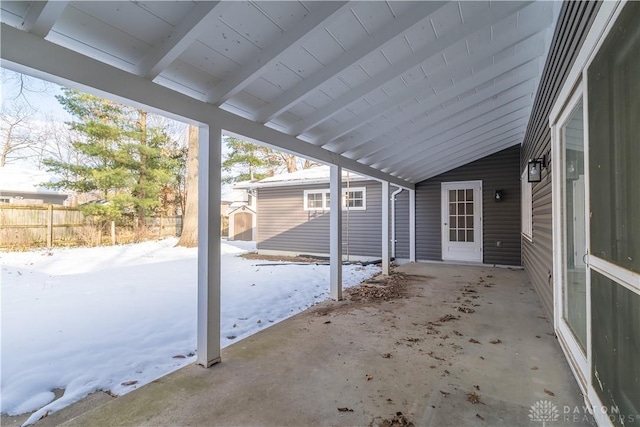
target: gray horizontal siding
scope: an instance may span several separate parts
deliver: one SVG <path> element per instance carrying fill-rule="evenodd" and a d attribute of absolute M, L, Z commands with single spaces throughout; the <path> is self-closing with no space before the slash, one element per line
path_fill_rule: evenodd
<path fill-rule="evenodd" d="M 520 174 L 519 170 L 520 146 L 515 146 L 416 184 L 416 257 L 420 260 L 442 260 L 441 241 L 441 182 L 481 180 L 483 192 L 483 262 L 488 264 L 521 265 L 521 249 L 520 235 L 521 231 L 520 212 Z M 495 190 L 503 190 L 504 200 L 500 202 L 494 202 Z M 501 242 L 499 247 L 496 242 Z"/>
<path fill-rule="evenodd" d="M 328 189 L 328 184 L 322 185 L 290 186 L 259 188 L 257 200 L 258 217 L 257 246 L 259 250 L 275 250 L 302 253 L 329 253 L 329 211 L 305 211 L 303 207 L 304 190 L 317 189 Z M 381 256 L 381 185 L 376 181 L 352 182 L 351 187 L 366 187 L 366 210 L 362 211 L 354 210 L 342 211 L 343 231 L 343 247 L 344 255 L 375 257 Z"/>
<path fill-rule="evenodd" d="M 396 246 L 395 257 L 407 259 L 409 258 L 409 191 L 404 190 L 396 196 L 395 209 L 395 234 Z M 393 192 L 396 187 L 392 187 Z"/>
<path fill-rule="evenodd" d="M 522 238 L 522 248 L 523 264 L 539 295 L 546 311 L 551 316 L 553 312 L 552 208 L 552 173 L 554 162 L 550 159 L 551 147 L 551 135 L 549 125 L 549 115 L 590 27 L 599 7 L 599 3 L 591 1 L 585 2 L 565 2 L 561 9 L 548 56 L 542 76 L 523 143 L 520 167 L 523 172 L 529 159 L 546 155 L 549 165 L 540 183 L 532 184 L 532 242 Z"/>

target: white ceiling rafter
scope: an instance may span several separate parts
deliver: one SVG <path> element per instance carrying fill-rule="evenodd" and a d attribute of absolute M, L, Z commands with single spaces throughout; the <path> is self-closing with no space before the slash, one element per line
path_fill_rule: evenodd
<path fill-rule="evenodd" d="M 311 32 L 322 26 L 335 15 L 351 7 L 347 2 L 330 1 L 332 2 L 321 2 L 317 8 L 303 19 L 293 28 L 283 34 L 277 41 L 262 52 L 230 77 L 220 83 L 208 94 L 207 99 L 210 103 L 221 105 L 256 80 L 265 68 L 278 62 L 283 54 L 293 46 L 302 43 Z"/>
<path fill-rule="evenodd" d="M 69 2 L 67 1 L 34 1 L 31 4 L 23 22 L 22 27 L 27 31 L 37 35 L 43 38 L 47 36 L 60 16 L 61 16 Z"/>
<path fill-rule="evenodd" d="M 430 58 L 439 54 L 443 50 L 460 40 L 488 25 L 501 20 L 511 15 L 527 5 L 527 2 L 513 3 L 500 2 L 490 8 L 485 9 L 482 13 L 466 23 L 456 27 L 398 63 L 394 64 L 385 71 L 374 76 L 369 80 L 326 105 L 291 127 L 288 133 L 298 135 L 314 127 L 391 80 L 400 76 L 407 71 L 421 64 Z M 540 22 L 533 22 L 527 28 L 536 28 L 532 35 L 541 30 Z"/>
<path fill-rule="evenodd" d="M 449 160 L 450 157 L 442 157 L 449 154 L 453 157 L 462 157 L 465 148 L 476 147 L 481 151 L 489 143 L 498 139 L 502 139 L 512 137 L 521 134 L 523 135 L 525 130 L 522 124 L 526 125 L 526 119 L 521 119 L 494 129 L 481 135 L 458 141 L 454 141 L 439 150 L 431 150 L 427 146 L 422 155 L 405 158 L 404 162 L 395 162 L 393 166 L 385 166 L 382 170 L 388 174 L 399 173 L 405 168 L 409 169 L 415 166 L 424 166 L 428 163 L 440 164 Z M 402 164 L 401 168 L 397 164 Z"/>
<path fill-rule="evenodd" d="M 443 5 L 426 2 L 365 2 L 256 3 L 252 0 L 212 2 L 207 1 L 126 3 L 106 2 L 87 3 L 71 0 L 65 9 L 59 2 L 0 2 L 2 29 L 2 65 L 72 87 L 191 122 L 203 122 L 290 153 L 341 166 L 372 177 L 408 187 L 421 180 L 519 142 L 526 127 L 544 61 L 539 57 L 547 51 L 559 7 L 549 2 L 447 2 Z M 233 29 L 234 35 L 228 38 L 224 24 Z"/>
<path fill-rule="evenodd" d="M 420 152 L 422 148 L 417 148 L 414 144 L 423 141 L 428 140 L 430 149 L 471 132 L 478 134 L 491 127 L 508 122 L 515 118 L 520 118 L 528 115 L 530 108 L 530 101 L 526 96 L 519 98 L 515 101 L 475 118 L 471 118 L 461 114 L 461 119 L 462 123 L 444 132 L 438 134 L 433 131 L 418 134 L 411 138 L 403 140 L 398 139 L 396 143 L 396 147 L 408 147 L 402 152 L 409 157 Z M 394 154 L 395 150 L 386 149 L 366 155 L 360 159 L 361 163 L 372 165 L 385 159 Z"/>
<path fill-rule="evenodd" d="M 414 188 L 413 183 L 396 178 L 293 137 L 162 86 L 145 78 L 114 67 L 31 34 L 1 23 L 0 28 L 0 36 L 3 42 L 3 48 L 0 52 L 3 67 L 38 77 L 100 96 L 163 114 L 175 119 L 195 123 L 216 124 L 230 133 L 241 135 L 246 139 L 259 142 L 289 153 L 303 156 L 323 163 L 340 165 L 346 169 L 380 180 L 384 180 L 409 189 Z"/>
<path fill-rule="evenodd" d="M 519 132 L 510 132 L 501 137 L 494 140 L 484 141 L 482 147 L 473 148 L 468 152 L 463 155 L 452 157 L 443 162 L 433 163 L 423 163 L 412 169 L 406 169 L 407 174 L 410 170 L 411 176 L 415 176 L 418 181 L 427 179 L 456 168 L 511 147 L 515 145 L 519 145 L 524 137 L 524 131 Z M 402 178 L 399 174 L 393 175 Z"/>
<path fill-rule="evenodd" d="M 463 80 L 450 88 L 444 90 L 433 96 L 429 97 L 427 103 L 419 104 L 425 111 L 438 105 L 444 103 L 516 68 L 537 59 L 543 52 L 543 48 L 534 48 L 520 52 L 516 55 Z M 385 100 L 362 112 L 357 116 L 334 127 L 329 131 L 317 136 L 313 142 L 317 144 L 321 142 L 327 143 L 335 140 L 356 129 L 385 112 L 395 107 L 411 97 L 430 92 L 431 88 L 422 84 L 415 84 L 402 90 Z"/>
<path fill-rule="evenodd" d="M 365 162 L 382 152 L 388 152 L 407 145 L 417 137 L 423 135 L 427 138 L 435 137 L 453 129 L 467 129 L 476 124 L 499 117 L 523 106 L 530 106 L 530 95 L 533 89 L 533 84 L 525 84 L 510 89 L 501 95 L 500 100 L 489 98 L 468 109 L 463 109 L 463 114 L 459 113 L 461 110 L 457 104 L 455 110 L 442 110 L 441 113 L 450 113 L 449 118 L 426 126 L 418 123 L 404 131 L 393 134 L 393 139 L 397 141 L 397 146 L 390 147 L 385 142 L 388 138 L 383 137 L 370 141 L 367 145 L 367 151 L 363 151 L 357 158 Z M 349 158 L 355 158 L 351 156 L 344 154 Z"/>
<path fill-rule="evenodd" d="M 367 55 L 402 33 L 425 18 L 445 4 L 444 2 L 420 2 L 411 8 L 408 12 L 397 18 L 378 32 L 350 50 L 345 52 L 334 61 L 326 65 L 321 69 L 286 92 L 277 99 L 259 109 L 256 114 L 255 120 L 261 123 L 265 123 L 271 120 L 305 98 L 312 91 L 342 71 L 355 64 Z"/>
<path fill-rule="evenodd" d="M 415 121 L 415 125 L 420 126 L 424 130 L 428 129 L 435 124 L 467 109 L 474 106 L 496 97 L 504 92 L 509 91 L 506 97 L 505 102 L 512 99 L 510 95 L 517 97 L 525 95 L 530 95 L 535 89 L 532 80 L 537 76 L 533 71 L 524 75 L 511 77 L 503 81 L 498 84 L 482 90 L 468 97 L 456 104 L 440 111 L 429 116 L 424 116 L 424 111 L 418 110 L 407 111 L 406 117 L 403 123 L 399 123 L 395 122 L 385 127 L 385 132 L 381 135 L 391 132 L 399 126 L 409 122 L 410 117 Z M 350 158 L 357 158 L 368 152 L 368 146 L 372 140 L 365 135 L 358 139 L 358 143 L 353 149 L 341 153 Z M 414 128 L 411 128 L 402 135 L 403 138 L 413 135 Z"/>
<path fill-rule="evenodd" d="M 504 130 L 512 130 L 518 128 L 517 130 L 522 131 L 521 126 L 526 125 L 530 112 L 528 108 L 521 109 L 487 123 L 469 132 L 455 136 L 446 138 L 437 138 L 433 140 L 429 140 L 425 139 L 414 141 L 411 151 L 404 150 L 400 150 L 394 155 L 391 154 L 382 159 L 375 161 L 363 163 L 373 167 L 379 167 L 383 164 L 385 169 L 393 170 L 401 164 L 407 163 L 407 159 L 418 159 L 422 155 L 432 157 L 437 157 L 443 155 L 444 153 L 454 151 L 456 146 L 463 145 L 469 141 Z"/>
<path fill-rule="evenodd" d="M 217 1 L 206 1 L 196 3 L 186 16 L 157 44 L 146 54 L 137 66 L 137 74 L 152 80 L 157 77 L 160 73 L 180 56 L 189 46 L 195 42 L 197 38 L 210 23 L 214 19 L 221 15 L 226 8 L 230 7 L 231 2 Z"/>

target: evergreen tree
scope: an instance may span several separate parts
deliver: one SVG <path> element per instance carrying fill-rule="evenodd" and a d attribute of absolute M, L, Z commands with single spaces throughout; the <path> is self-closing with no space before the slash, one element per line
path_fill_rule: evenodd
<path fill-rule="evenodd" d="M 58 175 L 68 177 L 51 186 L 83 192 L 94 192 L 109 203 L 90 204 L 82 207 L 86 214 L 105 220 L 118 218 L 124 213 L 131 213 L 136 220 L 135 224 L 144 227 L 144 218 L 160 206 L 162 189 L 174 178 L 179 160 L 162 152 L 171 140 L 162 128 L 148 126 L 147 112 L 131 108 L 110 101 L 69 89 L 64 89 L 63 94 L 57 97 L 62 106 L 78 120 L 68 124 L 82 138 L 72 141 L 72 148 L 89 160 L 81 164 L 74 164 L 52 159 L 44 160 L 47 167 Z"/>
<path fill-rule="evenodd" d="M 231 175 L 224 179 L 225 182 L 234 182 L 259 179 L 274 175 L 277 168 L 281 166 L 281 162 L 271 149 L 233 137 L 224 137 L 224 141 L 231 152 L 222 163 L 222 169 Z"/>

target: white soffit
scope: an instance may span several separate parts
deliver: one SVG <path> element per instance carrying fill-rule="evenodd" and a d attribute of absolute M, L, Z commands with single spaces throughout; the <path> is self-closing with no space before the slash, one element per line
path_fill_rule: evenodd
<path fill-rule="evenodd" d="M 2 24 L 34 34 L 51 42 L 225 111 L 265 127 L 269 145 L 280 146 L 272 130 L 284 133 L 282 147 L 291 150 L 291 137 L 297 137 L 296 149 L 302 156 L 326 152 L 332 162 L 358 166 L 358 172 L 375 171 L 378 178 L 388 173 L 397 182 L 415 183 L 522 142 L 560 5 L 555 2 L 496 1 L 436 2 L 361 1 L 353 2 L 275 1 L 166 2 L 162 1 L 99 1 L 39 2 L 1 1 Z M 244 131 L 239 126 L 228 131 L 242 135 Z"/>

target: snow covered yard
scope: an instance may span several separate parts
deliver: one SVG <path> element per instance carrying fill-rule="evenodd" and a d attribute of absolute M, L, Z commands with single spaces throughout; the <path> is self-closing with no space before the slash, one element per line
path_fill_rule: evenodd
<path fill-rule="evenodd" d="M 13 415 L 36 411 L 25 424 L 33 423 L 49 412 L 54 412 L 98 390 L 109 391 L 117 395 L 123 394 L 194 361 L 196 337 L 197 249 L 175 248 L 176 239 L 165 240 L 113 247 L 43 250 L 20 253 L 0 253 L 1 273 L 1 384 L 1 412 Z M 312 265 L 255 266 L 263 262 L 237 257 L 242 253 L 256 249 L 252 243 L 222 241 L 222 282 L 221 345 L 226 346 L 328 298 L 329 267 Z M 345 286 L 352 286 L 380 272 L 376 266 L 350 266 L 344 267 L 343 280 Z M 53 389 L 64 389 L 64 396 L 54 401 Z"/>

